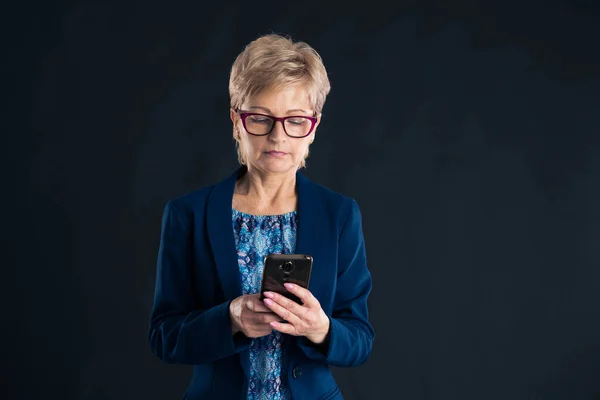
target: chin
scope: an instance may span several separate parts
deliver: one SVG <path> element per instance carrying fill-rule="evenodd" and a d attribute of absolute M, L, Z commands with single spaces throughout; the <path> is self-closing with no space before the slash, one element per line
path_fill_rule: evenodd
<path fill-rule="evenodd" d="M 289 172 L 292 170 L 296 172 L 297 166 L 289 162 L 281 163 L 283 162 L 262 162 L 257 165 L 257 167 L 265 172 L 272 173 L 282 173 Z"/>

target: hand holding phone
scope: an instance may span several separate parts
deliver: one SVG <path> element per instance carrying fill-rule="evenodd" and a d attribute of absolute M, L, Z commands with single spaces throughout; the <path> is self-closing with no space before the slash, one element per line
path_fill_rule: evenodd
<path fill-rule="evenodd" d="M 233 300 L 230 304 L 229 310 L 232 327 L 232 334 L 239 332 L 250 338 L 256 338 L 268 335 L 272 332 L 272 327 L 268 324 L 273 321 L 280 321 L 281 318 L 268 309 L 259 298 L 260 294 L 251 294 L 247 295 L 243 295 Z"/>
<path fill-rule="evenodd" d="M 266 257 L 265 261 L 261 291 L 261 300 L 265 300 L 265 305 L 276 313 L 282 319 L 271 323 L 274 329 L 283 333 L 295 336 L 304 336 L 312 342 L 318 345 L 325 343 L 330 327 L 330 320 L 323 310 L 319 302 L 309 291 L 309 284 L 313 260 L 311 256 L 302 254 L 292 254 L 290 255 L 271 255 Z M 266 291 L 276 293 L 286 298 L 293 300 L 296 304 L 281 300 L 278 295 L 266 300 L 264 295 Z M 293 290 L 304 298 L 306 303 L 289 291 L 284 285 L 286 283 L 294 283 L 297 287 Z"/>

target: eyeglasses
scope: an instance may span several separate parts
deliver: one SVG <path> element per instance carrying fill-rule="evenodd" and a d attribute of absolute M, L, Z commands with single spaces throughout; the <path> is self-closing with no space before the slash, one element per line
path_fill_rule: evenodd
<path fill-rule="evenodd" d="M 282 123 L 285 133 L 289 136 L 295 138 L 302 138 L 308 136 L 313 130 L 318 119 L 316 117 L 300 116 L 293 116 L 279 117 L 258 113 L 254 113 L 236 109 L 235 111 L 240 115 L 243 125 L 247 132 L 255 136 L 264 136 L 271 133 L 277 121 Z"/>

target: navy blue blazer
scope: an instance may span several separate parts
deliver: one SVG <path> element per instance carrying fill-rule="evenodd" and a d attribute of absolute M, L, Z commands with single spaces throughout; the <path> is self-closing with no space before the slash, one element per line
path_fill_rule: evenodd
<path fill-rule="evenodd" d="M 196 400 L 245 398 L 249 371 L 249 339 L 241 333 L 232 336 L 229 303 L 243 294 L 239 274 L 238 262 L 233 233 L 231 208 L 235 182 L 247 170 L 243 167 L 223 181 L 168 201 L 163 214 L 157 269 L 154 303 L 150 316 L 149 339 L 153 353 L 164 362 L 193 365 L 193 377 L 183 398 Z M 368 319 L 367 299 L 372 287 L 371 276 L 367 266 L 360 210 L 355 201 L 312 182 L 298 171 L 297 175 L 298 213 L 296 253 L 311 254 L 314 260 L 309 289 L 318 300 L 331 321 L 326 347 L 320 348 L 305 338 L 287 335 L 282 368 L 288 379 L 294 400 L 342 399 L 342 394 L 328 366 L 352 367 L 365 362 L 371 353 L 374 330 Z"/>

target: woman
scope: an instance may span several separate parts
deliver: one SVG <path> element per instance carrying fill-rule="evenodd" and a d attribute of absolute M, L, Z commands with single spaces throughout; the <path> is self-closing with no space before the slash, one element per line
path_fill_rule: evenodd
<path fill-rule="evenodd" d="M 158 261 L 154 304 L 148 337 L 153 351 L 164 362 L 194 365 L 194 374 L 184 399 L 342 399 L 342 395 L 329 369 L 329 365 L 349 367 L 364 363 L 371 353 L 374 331 L 368 320 L 367 298 L 371 290 L 371 277 L 367 267 L 360 212 L 355 201 L 311 182 L 297 170 L 303 168 L 321 118 L 321 113 L 330 85 L 320 56 L 307 44 L 276 35 L 266 35 L 250 43 L 234 62 L 230 78 L 231 119 L 241 167 L 224 181 L 169 201 L 164 210 Z M 259 297 L 264 257 L 268 254 L 308 253 L 314 260 L 309 289 L 293 286 L 287 289 L 302 300 L 301 305 L 274 293 L 267 293 L 263 302 Z"/>

